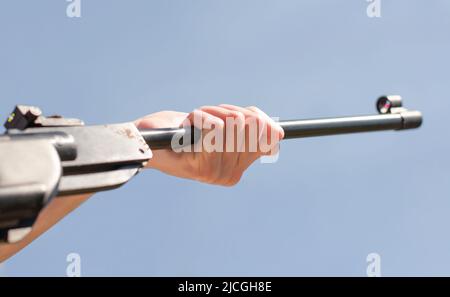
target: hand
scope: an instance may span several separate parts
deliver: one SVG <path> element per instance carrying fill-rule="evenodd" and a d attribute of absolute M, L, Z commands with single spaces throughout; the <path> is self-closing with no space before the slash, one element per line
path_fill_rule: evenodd
<path fill-rule="evenodd" d="M 255 107 L 244 108 L 226 104 L 217 106 L 205 106 L 190 113 L 186 113 L 171 111 L 163 111 L 148 115 L 135 121 L 135 125 L 140 129 L 179 127 L 186 125 L 194 125 L 202 131 L 202 139 L 198 144 L 203 151 L 181 152 L 175 152 L 170 149 L 153 151 L 153 157 L 149 162 L 147 167 L 156 169 L 174 176 L 196 180 L 206 183 L 227 186 L 232 186 L 239 182 L 244 172 L 255 160 L 264 155 L 277 154 L 279 141 L 284 137 L 284 131 L 279 125 L 263 112 Z M 208 148 L 209 133 L 216 136 Z M 229 126 L 230 119 L 234 120 L 236 126 Z M 211 151 L 211 145 L 222 150 Z M 253 145 L 256 141 L 257 146 Z"/>

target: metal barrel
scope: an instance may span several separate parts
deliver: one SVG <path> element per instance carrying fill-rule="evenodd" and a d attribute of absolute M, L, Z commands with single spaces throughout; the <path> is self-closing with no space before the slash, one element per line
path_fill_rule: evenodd
<path fill-rule="evenodd" d="M 422 122 L 422 116 L 420 112 L 412 111 L 406 111 L 398 114 L 386 114 L 359 116 L 313 119 L 285 121 L 281 121 L 280 124 L 285 133 L 285 139 L 311 137 L 353 133 L 388 130 L 400 130 L 417 128 L 421 126 Z"/>
<path fill-rule="evenodd" d="M 309 137 L 333 135 L 364 132 L 388 130 L 397 130 L 412 129 L 420 127 L 422 123 L 422 116 L 420 112 L 416 111 L 405 111 L 400 113 L 357 116 L 326 118 L 282 121 L 278 122 L 285 132 L 285 139 L 302 138 Z M 199 139 L 200 133 L 196 128 L 187 129 L 183 128 L 165 128 L 161 129 L 155 129 L 139 130 L 142 136 L 151 149 L 155 150 L 160 149 L 167 149 L 173 147 L 172 142 L 177 146 L 181 147 L 195 142 Z M 189 141 L 182 143 L 182 139 Z"/>

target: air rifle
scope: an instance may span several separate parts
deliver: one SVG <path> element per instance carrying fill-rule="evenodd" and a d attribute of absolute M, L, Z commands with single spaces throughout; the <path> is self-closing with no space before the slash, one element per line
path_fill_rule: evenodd
<path fill-rule="evenodd" d="M 86 126 L 79 119 L 69 119 L 58 116 L 44 117 L 38 107 L 17 105 L 5 123 L 6 133 L 0 136 L 0 241 L 12 242 L 21 238 L 30 230 L 40 211 L 55 197 L 97 192 L 117 188 L 131 179 L 152 158 L 152 150 L 173 148 L 173 139 L 189 139 L 186 143 L 177 142 L 179 146 L 191 145 L 199 140 L 199 131 L 195 128 L 173 128 L 138 130 L 133 123 Z M 282 121 L 278 122 L 284 130 L 286 139 L 386 130 L 401 130 L 418 128 L 422 122 L 422 113 L 402 108 L 401 96 L 381 96 L 376 103 L 378 114 L 374 115 Z"/>

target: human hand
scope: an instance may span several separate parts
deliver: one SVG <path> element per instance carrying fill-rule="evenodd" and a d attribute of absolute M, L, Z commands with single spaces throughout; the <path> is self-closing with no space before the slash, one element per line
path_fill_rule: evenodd
<path fill-rule="evenodd" d="M 135 125 L 140 129 L 149 129 L 188 126 L 193 125 L 202 131 L 202 137 L 197 145 L 197 149 L 193 149 L 188 152 L 176 152 L 170 149 L 153 151 L 153 157 L 146 167 L 157 169 L 170 175 L 196 180 L 206 183 L 227 186 L 235 185 L 241 178 L 244 172 L 255 160 L 264 155 L 271 155 L 277 153 L 279 141 L 284 137 L 284 132 L 280 125 L 259 109 L 255 107 L 240 107 L 232 105 L 223 104 L 218 106 L 205 106 L 188 113 L 172 111 L 163 111 L 148 115 L 135 121 Z"/>

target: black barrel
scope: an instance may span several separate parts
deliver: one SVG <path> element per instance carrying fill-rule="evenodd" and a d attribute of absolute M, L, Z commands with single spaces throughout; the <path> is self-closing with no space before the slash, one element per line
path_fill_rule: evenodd
<path fill-rule="evenodd" d="M 285 132 L 285 139 L 301 138 L 342 134 L 388 130 L 397 130 L 412 129 L 420 127 L 422 123 L 422 116 L 420 112 L 416 111 L 405 111 L 400 113 L 345 117 L 282 121 L 278 122 Z M 184 139 L 191 139 L 186 143 L 176 141 L 174 145 L 179 146 L 188 145 L 195 142 L 199 139 L 200 133 L 197 129 L 193 128 L 189 129 L 179 128 L 166 128 L 162 129 L 154 129 L 140 130 L 141 134 L 152 150 L 172 148 L 172 138 L 176 137 L 177 140 Z"/>

